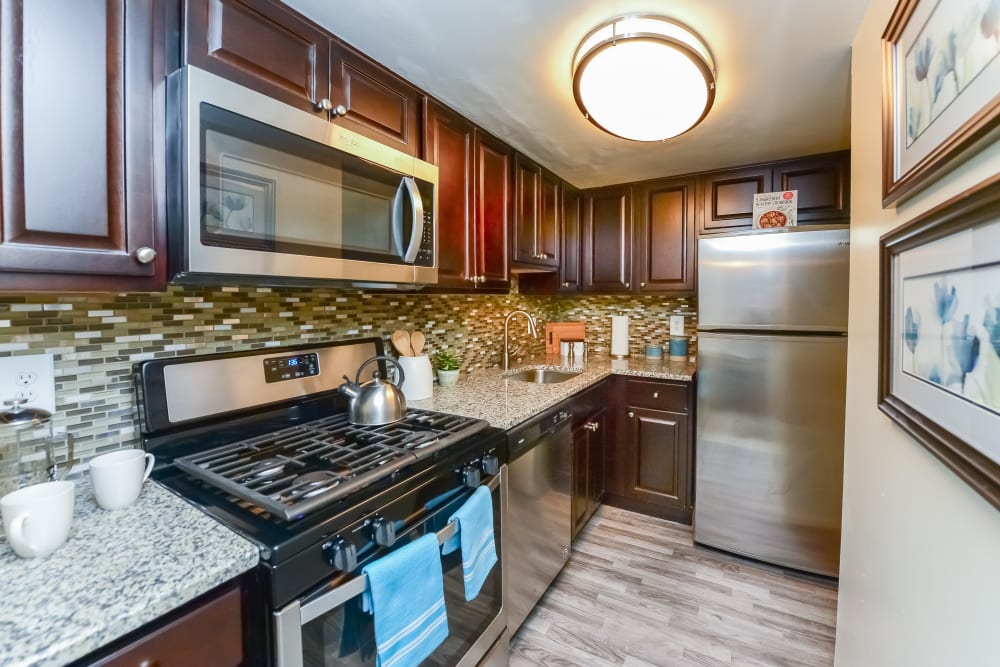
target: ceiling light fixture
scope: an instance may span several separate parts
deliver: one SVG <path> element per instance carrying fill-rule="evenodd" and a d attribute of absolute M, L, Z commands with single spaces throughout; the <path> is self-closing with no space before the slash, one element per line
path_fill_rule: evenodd
<path fill-rule="evenodd" d="M 593 30 L 581 41 L 573 60 L 573 86 L 576 102 L 587 119 L 606 132 L 627 139 L 639 141 L 660 141 L 682 134 L 701 122 L 711 108 L 715 97 L 715 65 L 709 49 L 699 36 L 682 24 L 664 17 L 649 15 L 627 15 L 610 19 Z"/>

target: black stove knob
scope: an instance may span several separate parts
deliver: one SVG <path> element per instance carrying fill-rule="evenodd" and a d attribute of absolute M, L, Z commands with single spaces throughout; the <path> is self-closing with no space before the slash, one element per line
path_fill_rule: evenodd
<path fill-rule="evenodd" d="M 479 468 L 472 465 L 465 465 L 460 472 L 460 479 L 462 484 L 468 487 L 473 488 L 478 487 L 481 479 Z"/>
<path fill-rule="evenodd" d="M 482 457 L 481 462 L 481 468 L 484 475 L 491 476 L 495 475 L 499 473 L 500 465 L 498 457 L 494 455 L 487 455 Z"/>
<path fill-rule="evenodd" d="M 370 538 L 378 545 L 386 547 L 391 547 L 396 540 L 395 528 L 394 523 L 380 516 L 376 516 L 370 521 L 369 526 Z"/>
<path fill-rule="evenodd" d="M 325 543 L 322 548 L 328 563 L 336 569 L 347 573 L 352 572 L 357 566 L 357 550 L 354 544 L 342 537 L 338 537 Z"/>

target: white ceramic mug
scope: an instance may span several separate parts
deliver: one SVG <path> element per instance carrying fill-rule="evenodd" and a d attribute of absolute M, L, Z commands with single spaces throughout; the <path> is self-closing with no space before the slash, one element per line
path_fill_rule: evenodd
<path fill-rule="evenodd" d="M 401 356 L 398 360 L 403 370 L 405 379 L 401 387 L 406 400 L 417 400 L 431 398 L 433 394 L 433 383 L 434 373 L 427 354 L 413 357 Z"/>
<path fill-rule="evenodd" d="M 107 510 L 115 510 L 129 506 L 137 500 L 140 494 L 142 485 L 148 478 L 155 462 L 155 456 L 138 449 L 125 449 L 104 454 L 93 459 L 89 464 L 93 492 L 98 505 Z"/>
<path fill-rule="evenodd" d="M 21 557 L 28 558 L 47 556 L 61 546 L 68 537 L 71 525 L 75 495 L 73 481 L 56 481 L 32 485 L 10 493 L 0 499 L 0 508 L 8 541 L 15 552 Z"/>

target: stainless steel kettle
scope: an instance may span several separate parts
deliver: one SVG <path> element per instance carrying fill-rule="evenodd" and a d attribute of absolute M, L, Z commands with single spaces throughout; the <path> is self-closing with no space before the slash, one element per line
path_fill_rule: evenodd
<path fill-rule="evenodd" d="M 360 380 L 363 369 L 370 364 L 379 360 L 385 360 L 395 366 L 398 376 L 397 381 L 400 386 L 404 380 L 403 368 L 390 356 L 376 356 L 366 361 L 359 367 L 354 383 L 344 374 L 345 383 L 340 385 L 338 390 L 351 398 L 347 420 L 353 425 L 383 425 L 403 419 L 406 412 L 406 399 L 398 386 L 382 379 L 379 371 L 372 372 L 372 381 L 360 384 Z"/>

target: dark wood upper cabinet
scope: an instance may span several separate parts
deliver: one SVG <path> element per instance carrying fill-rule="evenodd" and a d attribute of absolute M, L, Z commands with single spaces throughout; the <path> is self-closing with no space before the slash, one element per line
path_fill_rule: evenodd
<path fill-rule="evenodd" d="M 439 287 L 473 288 L 477 282 L 475 221 L 473 208 L 474 150 L 475 127 L 464 118 L 435 102 L 427 100 L 425 129 L 425 159 L 438 166 L 437 257 Z"/>
<path fill-rule="evenodd" d="M 693 177 L 644 183 L 636 188 L 635 200 L 637 224 L 634 255 L 638 264 L 635 273 L 637 284 L 636 291 L 640 293 L 673 292 L 691 292 L 695 290 L 696 252 L 696 203 L 697 181 Z"/>
<path fill-rule="evenodd" d="M 283 5 L 272 0 L 187 0 L 186 21 L 187 62 L 302 109 L 324 116 L 329 113 L 320 106 L 321 100 L 330 98 L 330 35 Z"/>
<path fill-rule="evenodd" d="M 537 236 L 541 179 L 541 168 L 520 155 L 516 155 L 514 162 L 514 183 L 515 187 L 514 202 L 514 221 L 512 238 L 513 246 L 512 258 L 514 262 L 533 264 L 538 263 Z"/>
<path fill-rule="evenodd" d="M 548 266 L 558 267 L 560 260 L 560 230 L 562 214 L 562 185 L 560 179 L 554 174 L 543 169 L 541 173 L 538 226 L 536 242 L 539 262 Z"/>
<path fill-rule="evenodd" d="M 731 231 L 752 227 L 753 195 L 772 191 L 772 172 L 771 165 L 757 167 L 743 168 L 710 173 L 702 176 L 700 182 L 703 195 L 703 206 L 700 231 L 703 234 Z"/>
<path fill-rule="evenodd" d="M 474 150 L 475 161 L 474 188 L 476 235 L 476 273 L 479 277 L 478 287 L 509 289 L 508 235 L 511 221 L 511 205 L 513 194 L 511 179 L 513 171 L 513 152 L 508 146 L 477 129 L 475 133 Z"/>
<path fill-rule="evenodd" d="M 850 155 L 849 151 L 836 153 L 780 163 L 773 167 L 773 186 L 775 190 L 798 190 L 798 225 L 817 224 L 845 224 L 849 222 L 850 210 Z"/>
<path fill-rule="evenodd" d="M 630 186 L 626 185 L 586 191 L 584 198 L 584 215 L 582 253 L 583 290 L 598 292 L 627 292 L 631 290 L 632 260 L 632 195 Z"/>
<path fill-rule="evenodd" d="M 581 248 L 582 236 L 582 221 L 581 216 L 583 199 L 580 191 L 564 184 L 563 189 L 563 209 L 561 235 L 561 250 L 558 291 L 571 292 L 581 291 L 582 286 Z"/>
<path fill-rule="evenodd" d="M 418 90 L 382 66 L 334 39 L 331 43 L 331 72 L 330 99 L 333 106 L 344 105 L 347 114 L 333 118 L 335 123 L 415 156 L 421 155 L 420 136 L 422 96 Z"/>
<path fill-rule="evenodd" d="M 161 290 L 166 282 L 162 168 L 164 135 L 165 11 L 155 0 L 64 0 L 52 2 L 3 2 L 0 7 L 4 36 L 0 58 L 0 129 L 0 182 L 2 186 L 2 225 L 0 229 L 0 290 Z M 71 114 L 59 100 L 72 100 Z"/>

